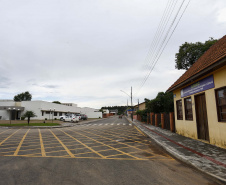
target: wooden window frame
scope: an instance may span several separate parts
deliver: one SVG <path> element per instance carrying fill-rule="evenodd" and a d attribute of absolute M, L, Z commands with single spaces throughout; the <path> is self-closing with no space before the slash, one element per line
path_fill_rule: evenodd
<path fill-rule="evenodd" d="M 192 103 L 192 98 L 190 97 L 186 97 L 188 98 L 184 98 L 184 108 L 185 116 L 185 120 L 192 121 L 193 121 L 193 114 Z M 187 111 L 187 106 L 186 101 L 187 99 L 191 99 L 191 109 L 192 115 L 191 113 L 192 117 L 192 118 L 188 118 Z"/>
<path fill-rule="evenodd" d="M 183 108 L 182 99 L 179 100 L 177 100 L 176 103 L 177 119 L 178 120 L 183 120 Z M 181 102 L 181 110 L 182 114 L 180 119 L 179 116 L 177 115 L 179 115 L 178 111 L 179 113 L 178 108 L 178 102 Z"/>
<path fill-rule="evenodd" d="M 221 89 L 226 89 L 226 86 L 225 86 L 215 89 L 215 94 L 216 106 L 217 112 L 218 122 L 226 122 L 226 120 L 222 120 L 220 114 L 220 109 L 218 108 L 225 106 L 226 106 L 226 104 L 224 105 L 219 105 L 218 96 L 218 91 L 223 90 Z"/>

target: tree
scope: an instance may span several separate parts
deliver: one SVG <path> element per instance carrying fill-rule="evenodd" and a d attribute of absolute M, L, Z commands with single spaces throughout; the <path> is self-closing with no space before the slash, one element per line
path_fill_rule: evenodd
<path fill-rule="evenodd" d="M 186 42 L 180 46 L 179 51 L 175 56 L 176 57 L 175 61 L 176 63 L 175 68 L 180 70 L 181 69 L 186 69 L 186 70 L 192 66 L 210 47 L 218 41 L 217 39 L 210 38 L 210 39 L 204 42 L 205 43 L 198 42 L 194 43 L 190 43 Z"/>
<path fill-rule="evenodd" d="M 53 101 L 52 103 L 60 104 L 62 103 L 58 101 Z"/>
<path fill-rule="evenodd" d="M 167 112 L 173 112 L 174 110 L 173 93 L 171 92 L 169 93 L 159 92 L 156 97 L 156 98 L 151 100 L 145 99 L 147 112 L 161 113 L 165 112 L 169 113 Z"/>
<path fill-rule="evenodd" d="M 36 114 L 32 111 L 26 111 L 23 116 L 24 118 L 28 118 L 28 126 L 30 122 L 30 120 L 31 117 L 36 117 Z"/>
<path fill-rule="evenodd" d="M 18 101 L 16 102 L 21 101 L 31 101 L 32 97 L 32 96 L 27 90 L 26 92 L 18 94 L 14 96 L 14 101 Z"/>

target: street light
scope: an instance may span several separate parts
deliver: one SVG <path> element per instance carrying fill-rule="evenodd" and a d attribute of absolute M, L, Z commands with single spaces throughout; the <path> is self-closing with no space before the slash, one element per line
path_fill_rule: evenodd
<path fill-rule="evenodd" d="M 119 90 L 124 93 L 131 98 L 131 104 L 132 112 L 131 110 L 132 114 L 131 112 L 131 118 L 133 122 L 133 111 L 132 98 L 132 86 L 131 89 L 131 96 L 124 91 L 123 90 Z"/>

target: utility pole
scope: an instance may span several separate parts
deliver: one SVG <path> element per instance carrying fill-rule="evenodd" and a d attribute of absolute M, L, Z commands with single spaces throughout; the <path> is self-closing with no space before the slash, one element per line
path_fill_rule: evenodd
<path fill-rule="evenodd" d="M 131 88 L 131 107 L 132 111 L 131 116 L 132 122 L 133 120 L 133 111 L 132 98 L 132 85 Z"/>
<path fill-rule="evenodd" d="M 128 116 L 128 98 L 127 101 L 127 107 L 126 116 Z"/>

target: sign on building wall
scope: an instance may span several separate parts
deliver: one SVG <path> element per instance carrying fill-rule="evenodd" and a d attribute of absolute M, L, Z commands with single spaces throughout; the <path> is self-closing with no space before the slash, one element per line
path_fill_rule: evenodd
<path fill-rule="evenodd" d="M 182 98 L 190 95 L 204 91 L 215 87 L 214 84 L 214 80 L 213 75 L 211 75 L 191 85 L 186 87 L 181 90 L 181 96 Z"/>

